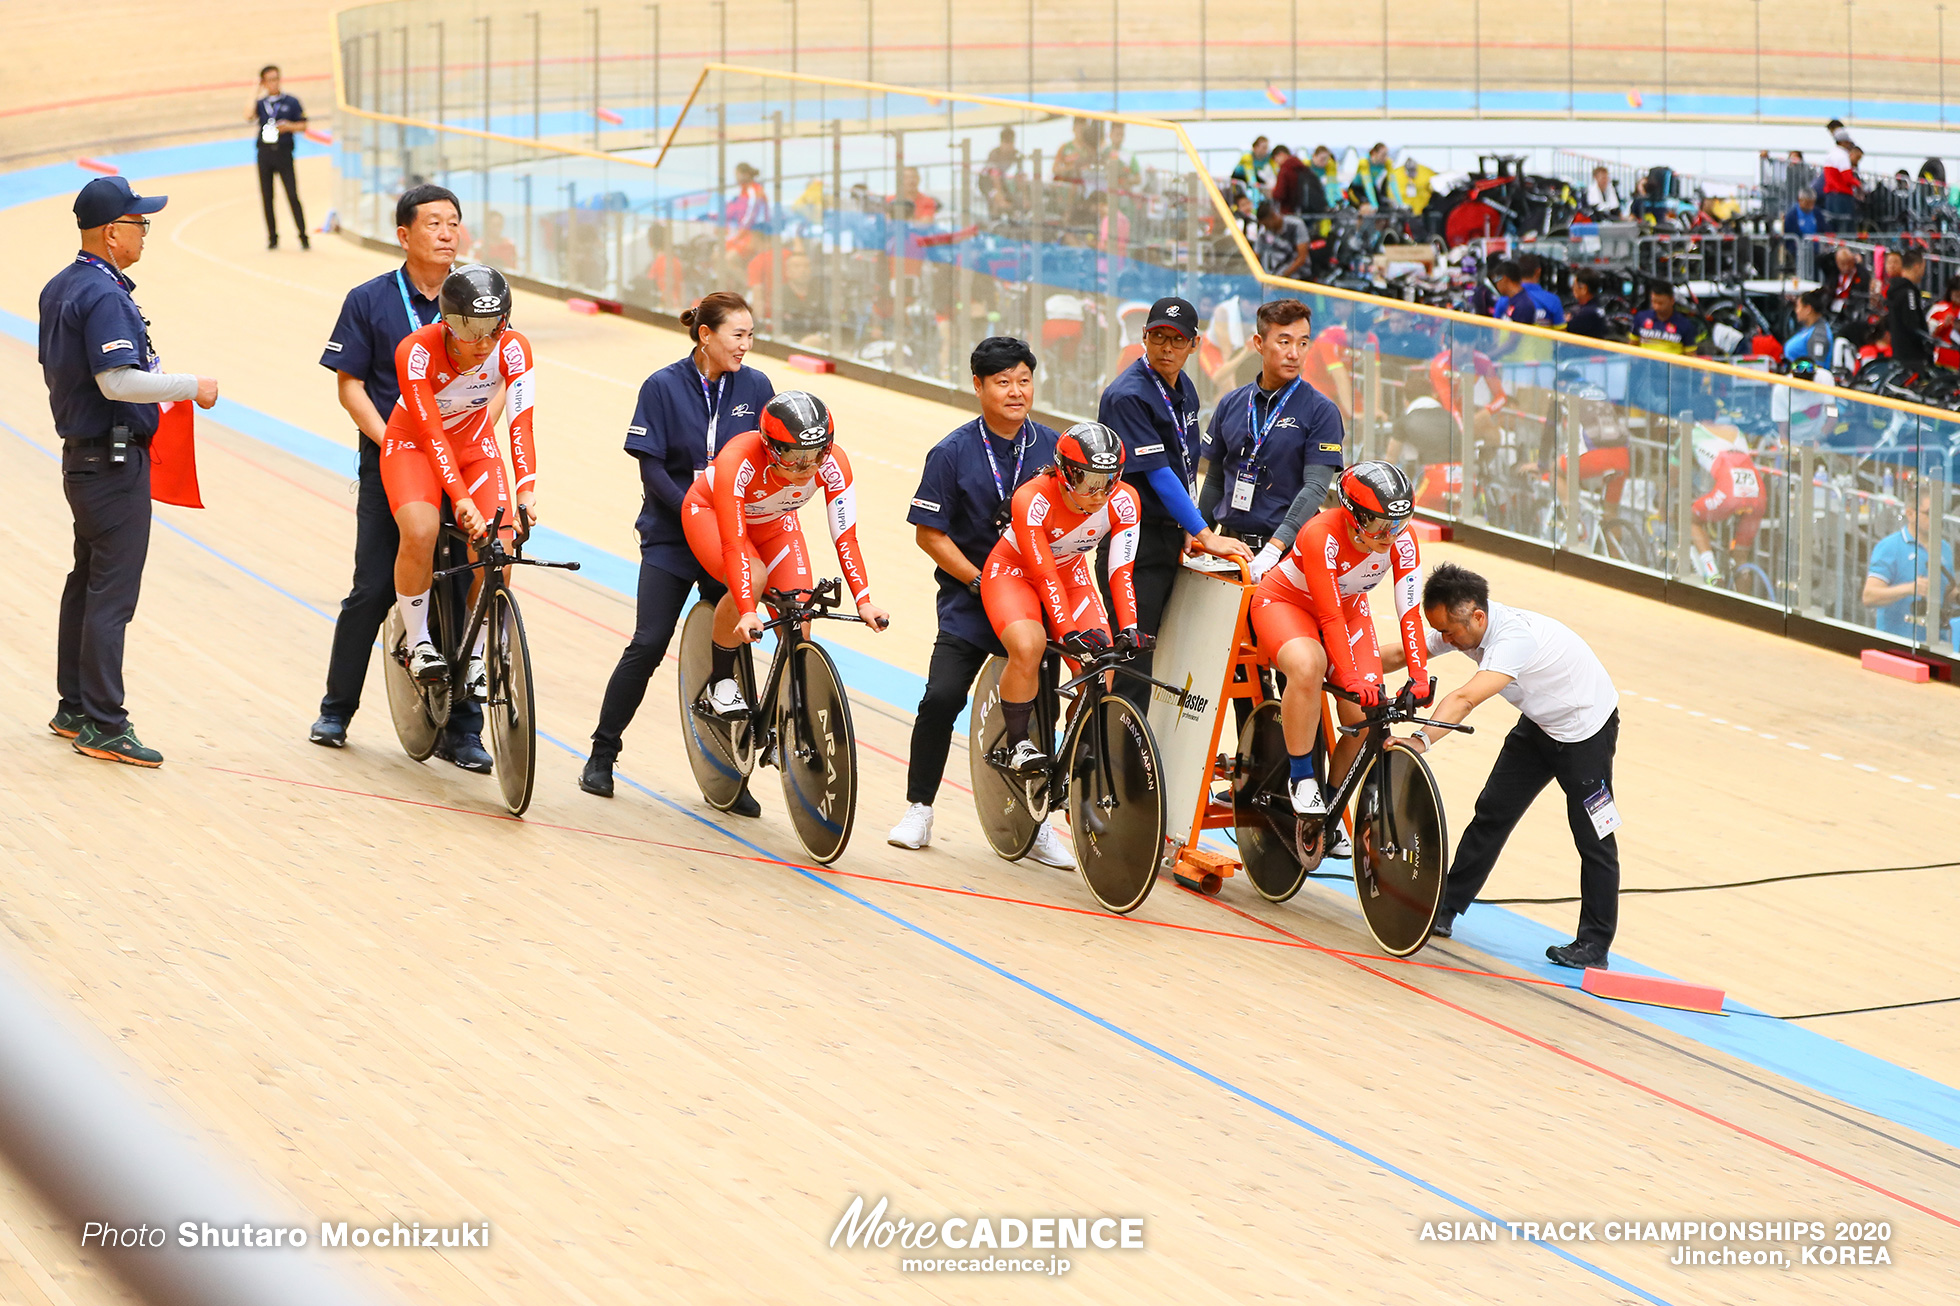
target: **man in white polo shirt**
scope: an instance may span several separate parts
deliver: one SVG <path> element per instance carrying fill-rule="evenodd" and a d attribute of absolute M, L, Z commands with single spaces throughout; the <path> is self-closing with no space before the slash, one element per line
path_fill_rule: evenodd
<path fill-rule="evenodd" d="M 1618 692 L 1590 647 L 1564 624 L 1543 615 L 1490 602 L 1485 578 L 1446 562 L 1427 577 L 1423 598 L 1431 655 L 1462 650 L 1480 665 L 1476 675 L 1440 701 L 1432 717 L 1444 722 L 1461 722 L 1477 705 L 1496 694 L 1517 707 L 1522 715 L 1507 737 L 1456 850 L 1433 933 L 1449 938 L 1455 915 L 1467 909 L 1482 890 L 1512 829 L 1549 782 L 1556 780 L 1565 795 L 1568 819 L 1581 861 L 1581 911 L 1575 942 L 1546 949 L 1550 961 L 1573 968 L 1606 967 L 1616 928 L 1619 867 L 1614 831 L 1620 824 L 1610 785 L 1618 732 Z M 1424 752 L 1448 732 L 1423 728 L 1410 741 Z"/>

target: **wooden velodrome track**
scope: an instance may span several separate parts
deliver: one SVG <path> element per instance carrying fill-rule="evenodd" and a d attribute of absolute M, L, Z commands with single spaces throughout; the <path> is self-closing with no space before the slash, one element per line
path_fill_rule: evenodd
<path fill-rule="evenodd" d="M 1004 865 L 982 851 L 963 792 L 942 792 L 935 848 L 906 855 L 881 842 L 900 809 L 910 703 L 857 698 L 865 787 L 854 846 L 832 872 L 800 870 L 773 784 L 760 823 L 711 822 L 678 758 L 671 667 L 657 675 L 609 804 L 575 790 L 581 743 L 632 615 L 627 598 L 581 577 L 524 577 L 546 743 L 536 803 L 524 823 L 501 819 L 490 781 L 404 758 L 391 736 L 377 670 L 344 753 L 305 743 L 353 539 L 349 478 L 210 422 L 202 428 L 206 511 L 161 510 L 129 658 L 134 720 L 170 761 L 153 774 L 85 761 L 44 731 L 68 530 L 32 348 L 0 335 L 0 473 L 16 488 L 3 521 L 0 748 L 13 796 L 0 823 L 9 869 L 0 890 L 11 955 L 125 1054 L 203 1133 L 314 1219 L 492 1220 L 489 1251 L 367 1253 L 407 1301 L 1195 1299 L 1546 1300 L 1709 1302 L 1932 1300 L 1960 1240 L 1960 1151 L 1678 1033 L 1561 987 L 1485 948 L 1487 911 L 1406 967 L 1375 957 L 1350 899 L 1316 885 L 1275 909 L 1235 882 L 1216 903 L 1163 886 L 1133 921 L 1096 914 L 1073 875 Z M 1595 644 L 1626 694 L 1619 784 L 1629 885 L 1945 860 L 1960 789 L 1950 691 L 1877 679 L 1846 659 L 1487 556 L 1439 549 L 1489 573 L 1501 598 L 1558 614 Z M 348 431 L 316 358 L 345 288 L 387 262 L 331 238 L 307 254 L 262 252 L 252 178 L 235 168 L 144 184 L 171 197 L 135 275 L 169 365 L 217 374 L 229 399 L 342 442 Z M 1945 996 L 1960 986 L 1946 941 L 1960 921 L 1941 871 L 1625 901 L 1619 953 L 1778 1013 Z M 542 508 L 549 524 L 626 557 L 637 489 L 619 442 L 637 381 L 684 350 L 676 335 L 524 295 L 517 315 L 542 357 Z M 1472 1218 L 1471 1207 L 1500 1219 L 1885 1218 L 1894 1266 L 1786 1272 L 1674 1268 L 1660 1244 L 1454 1246 L 1417 1240 L 1423 1221 Z M 830 401 L 861 473 L 865 548 L 895 629 L 838 638 L 919 674 L 933 634 L 928 569 L 901 520 L 923 450 L 961 417 L 941 406 L 835 378 L 797 379 Z M 1143 1214 L 1148 1251 L 1084 1253 L 1061 1280 L 900 1274 L 898 1252 L 830 1251 L 831 1228 L 855 1193 L 913 1215 Z M 34 1198 L 8 1181 L 0 1222 L 6 1301 L 80 1303 L 123 1299 Z M 0 212 L 0 309 L 30 319 L 39 284 L 73 247 L 65 196 Z M 1836 1039 L 1950 1084 L 1960 1063 L 1949 1007 L 1817 1021 Z M 1572 851 L 1555 803 L 1526 819 L 1492 886 L 1509 897 L 1572 893 Z M 1512 713 L 1495 703 L 1436 760 L 1459 831 Z M 1531 913 L 1565 932 L 1572 907 Z"/>

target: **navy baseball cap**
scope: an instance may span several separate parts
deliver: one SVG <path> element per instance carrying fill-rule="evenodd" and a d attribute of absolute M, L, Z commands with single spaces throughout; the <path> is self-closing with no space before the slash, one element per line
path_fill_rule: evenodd
<path fill-rule="evenodd" d="M 1188 339 L 1195 339 L 1198 333 L 1198 314 L 1188 301 L 1178 297 L 1166 297 L 1158 300 L 1152 305 L 1145 326 L 1145 331 L 1161 326 L 1168 326 L 1177 330 Z"/>
<path fill-rule="evenodd" d="M 105 176 L 91 180 L 78 193 L 73 206 L 79 228 L 85 230 L 107 225 L 124 216 L 149 214 L 160 210 L 168 203 L 165 196 L 143 197 L 134 192 L 126 179 L 120 176 Z"/>

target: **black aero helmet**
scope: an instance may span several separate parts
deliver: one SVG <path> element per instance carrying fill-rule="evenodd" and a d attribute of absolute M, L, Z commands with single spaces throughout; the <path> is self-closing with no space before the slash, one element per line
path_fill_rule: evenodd
<path fill-rule="evenodd" d="M 774 396 L 763 408 L 759 430 L 766 445 L 778 464 L 813 467 L 834 441 L 834 424 L 826 405 L 813 395 L 799 391 L 785 391 Z"/>
<path fill-rule="evenodd" d="M 1057 463 L 1068 488 L 1077 494 L 1098 495 L 1107 493 L 1120 473 L 1126 455 L 1121 437 L 1106 425 L 1091 420 L 1073 425 L 1059 437 L 1056 448 Z"/>
<path fill-rule="evenodd" d="M 1381 534 L 1385 525 L 1390 536 L 1400 530 L 1413 514 L 1413 492 L 1406 474 L 1394 464 L 1377 460 L 1357 464 L 1342 471 L 1338 481 L 1338 498 L 1359 529 L 1371 534 Z"/>
<path fill-rule="evenodd" d="M 445 279 L 440 290 L 439 303 L 442 321 L 460 338 L 474 341 L 495 335 L 508 326 L 512 304 L 512 292 L 504 274 L 483 264 L 467 264 L 452 270 Z"/>

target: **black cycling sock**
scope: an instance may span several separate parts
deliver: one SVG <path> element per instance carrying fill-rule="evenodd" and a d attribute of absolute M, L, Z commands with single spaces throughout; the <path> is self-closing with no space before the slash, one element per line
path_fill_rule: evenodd
<path fill-rule="evenodd" d="M 1011 748 L 1029 737 L 1029 725 L 1034 706 L 1034 699 L 1018 703 L 1002 699 L 1001 707 L 1006 729 L 1005 746 Z"/>
<path fill-rule="evenodd" d="M 712 643 L 711 668 L 710 684 L 726 679 L 734 679 L 738 648 L 722 646 L 718 643 Z"/>

